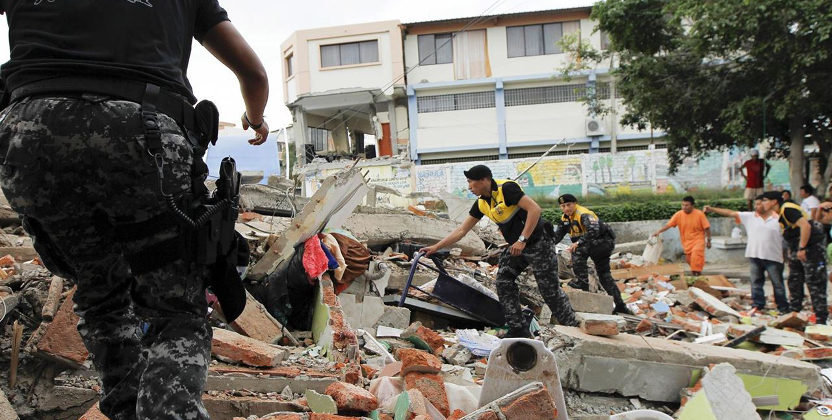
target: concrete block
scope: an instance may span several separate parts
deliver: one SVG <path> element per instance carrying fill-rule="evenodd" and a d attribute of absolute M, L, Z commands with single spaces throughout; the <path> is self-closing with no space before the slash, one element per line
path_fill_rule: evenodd
<path fill-rule="evenodd" d="M 702 380 L 702 389 L 696 393 L 692 399 L 682 407 L 678 420 L 702 420 L 706 419 L 725 420 L 747 419 L 751 420 L 760 418 L 752 401 L 751 395 L 747 392 L 741 379 L 735 375 L 736 369 L 729 364 L 723 363 L 714 367 Z"/>
<path fill-rule="evenodd" d="M 220 358 L 257 367 L 270 367 L 275 366 L 285 359 L 287 352 L 282 349 L 242 335 L 234 332 L 219 328 L 213 328 L 212 350 L 212 354 Z"/>
<path fill-rule="evenodd" d="M 453 365 L 460 366 L 466 365 L 470 361 L 473 356 L 472 352 L 467 348 L 461 345 L 457 344 L 447 348 L 443 351 L 442 356 L 449 363 Z"/>
<path fill-rule="evenodd" d="M 613 314 L 614 303 L 612 297 L 606 294 L 585 292 L 580 290 L 570 290 L 565 291 L 570 301 L 571 305 L 576 312 L 581 312 L 601 314 Z"/>
<path fill-rule="evenodd" d="M 371 331 L 375 331 L 380 326 L 382 326 L 400 329 L 404 329 L 410 325 L 411 313 L 409 308 L 390 306 L 384 305 L 384 311 L 381 316 L 374 325 Z"/>
<path fill-rule="evenodd" d="M 253 297 L 250 293 L 246 292 L 247 296 L 247 300 L 245 308 L 238 318 L 233 322 L 229 324 L 235 331 L 243 335 L 268 343 L 274 343 L 283 336 L 282 329 L 282 325 L 269 314 L 265 307 Z"/>
<path fill-rule="evenodd" d="M 614 393 L 629 397 L 638 397 L 651 401 L 678 401 L 680 390 L 691 385 L 692 380 L 701 369 L 692 367 L 661 363 L 629 360 L 606 357 L 587 356 L 583 358 L 583 363 L 574 370 L 577 389 L 587 392 Z"/>
<path fill-rule="evenodd" d="M 302 420 L 307 418 L 305 413 L 299 413 L 295 414 L 289 413 L 282 415 L 271 416 L 270 413 L 283 412 L 301 411 L 309 409 L 291 401 L 287 401 L 266 399 L 259 397 L 236 397 L 223 394 L 216 396 L 204 394 L 202 399 L 207 411 L 212 419 L 230 419 L 236 417 L 241 417 L 246 418 L 250 416 L 268 416 L 263 418 L 271 420 Z"/>
<path fill-rule="evenodd" d="M 798 312 L 793 312 L 781 316 L 771 324 L 776 328 L 782 329 L 785 328 L 790 328 L 798 330 L 804 330 L 807 324 L 807 320 L 803 319 Z"/>
<path fill-rule="evenodd" d="M 773 328 L 766 328 L 759 336 L 750 338 L 751 341 L 772 345 L 800 347 L 804 344 L 804 337 L 797 333 Z M 730 324 L 727 331 L 728 334 L 737 337 L 754 330 L 756 327 L 752 325 L 738 324 Z"/>
<path fill-rule="evenodd" d="M 738 320 L 742 316 L 736 311 L 715 297 L 701 289 L 693 287 L 688 290 L 690 295 L 694 300 L 694 302 L 707 312 L 716 317 L 727 316 L 735 316 Z"/>
<path fill-rule="evenodd" d="M 539 341 L 526 339 L 503 339 L 498 347 L 491 351 L 479 403 L 480 407 L 484 406 L 517 389 L 536 382 L 541 382 L 549 392 L 558 412 L 557 420 L 567 420 L 567 414 L 555 355 L 545 347 L 543 343 Z"/>
<path fill-rule="evenodd" d="M 375 395 L 364 389 L 354 385 L 342 382 L 337 382 L 330 385 L 326 391 L 326 395 L 330 396 L 334 401 L 339 411 L 354 411 L 369 412 L 378 408 L 378 401 Z"/>
<path fill-rule="evenodd" d="M 14 408 L 11 404 L 2 390 L 0 390 L 0 419 L 9 420 L 18 420 L 18 416 Z M 97 420 L 99 419 L 89 418 L 88 420 Z"/>
<path fill-rule="evenodd" d="M 558 326 L 553 329 L 556 336 L 546 344 L 556 354 L 563 384 L 568 388 L 579 391 L 588 391 L 580 381 L 582 370 L 591 357 L 621 360 L 628 363 L 645 362 L 673 365 L 694 369 L 720 363 L 729 363 L 742 373 L 775 378 L 795 379 L 806 385 L 809 394 L 821 389 L 821 381 L 818 367 L 810 363 L 758 352 L 659 339 L 628 334 L 622 334 L 612 337 L 598 337 L 584 334 L 578 328 Z M 623 394 L 623 390 L 613 375 L 599 373 L 598 381 L 609 381 L 605 383 L 594 382 L 593 388 L 602 388 Z M 664 402 L 678 402 L 680 389 L 688 386 L 679 379 L 679 387 L 667 392 Z M 639 394 L 628 390 L 631 397 Z M 652 397 L 659 401 L 663 399 Z"/>
<path fill-rule="evenodd" d="M 37 346 L 39 353 L 49 358 L 76 368 L 81 367 L 87 359 L 89 354 L 77 330 L 79 318 L 73 311 L 73 298 L 76 288 L 73 288 L 63 302 L 53 320 L 46 329 Z"/>

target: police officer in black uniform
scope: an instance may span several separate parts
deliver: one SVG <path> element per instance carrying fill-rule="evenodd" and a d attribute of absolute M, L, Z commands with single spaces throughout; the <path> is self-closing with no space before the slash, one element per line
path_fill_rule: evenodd
<path fill-rule="evenodd" d="M 12 207 L 19 213 L 47 269 L 78 284 L 73 300 L 80 319 L 78 328 L 102 382 L 100 409 L 109 419 L 209 419 L 201 399 L 210 357 L 212 331 L 206 317 L 205 287 L 211 278 L 208 267 L 185 250 L 199 248 L 172 213 L 171 203 L 190 211 L 188 204 L 200 204 L 207 169 L 201 159 L 208 141 L 216 139 L 217 111 L 209 102 L 193 108 L 196 101 L 186 76 L 194 37 L 238 77 L 246 107 L 241 123 L 256 132 L 250 144 L 264 143 L 269 129 L 262 116 L 268 96 L 268 81 L 260 60 L 232 25 L 216 0 L 0 0 L 0 13 L 7 15 L 11 58 L 0 69 L 6 106 L 0 115 L 0 183 Z M 150 327 L 143 333 L 140 320 Z"/>
<path fill-rule="evenodd" d="M 615 305 L 615 312 L 620 313 L 631 314 L 623 299 L 610 270 L 610 257 L 615 246 L 615 234 L 609 225 L 600 220 L 594 212 L 578 204 L 576 197 L 570 193 L 559 196 L 558 202 L 563 213 L 558 228 L 554 233 L 554 240 L 556 244 L 561 242 L 567 233 L 572 240 L 571 251 L 573 270 L 576 277 L 568 285 L 587 292 L 589 288 L 587 259 L 591 258 L 594 263 L 599 280 L 605 291 L 613 298 Z"/>

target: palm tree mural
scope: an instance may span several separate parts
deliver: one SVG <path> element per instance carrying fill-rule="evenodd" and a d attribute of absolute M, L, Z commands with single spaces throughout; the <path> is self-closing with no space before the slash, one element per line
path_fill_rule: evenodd
<path fill-rule="evenodd" d="M 630 169 L 631 177 L 631 182 L 635 182 L 635 166 L 636 160 L 634 155 L 629 155 L 627 159 L 627 164 Z"/>
<path fill-rule="evenodd" d="M 600 167 L 598 160 L 594 160 L 596 161 L 593 161 L 592 167 L 594 174 L 594 181 L 597 185 L 598 181 L 598 171 Z"/>

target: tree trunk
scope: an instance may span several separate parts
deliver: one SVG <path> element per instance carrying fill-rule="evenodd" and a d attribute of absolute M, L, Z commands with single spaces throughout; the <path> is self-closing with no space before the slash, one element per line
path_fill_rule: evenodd
<path fill-rule="evenodd" d="M 791 141 L 789 156 L 789 174 L 792 196 L 797 198 L 801 186 L 805 183 L 804 172 L 804 141 L 805 131 L 802 118 L 795 116 L 789 121 L 789 130 Z"/>
<path fill-rule="evenodd" d="M 818 193 L 817 194 L 826 198 L 830 198 L 830 194 L 826 194 L 827 190 L 830 184 L 830 178 L 832 178 L 832 153 L 825 152 L 825 157 L 827 160 L 825 169 L 822 175 L 822 178 Z"/>

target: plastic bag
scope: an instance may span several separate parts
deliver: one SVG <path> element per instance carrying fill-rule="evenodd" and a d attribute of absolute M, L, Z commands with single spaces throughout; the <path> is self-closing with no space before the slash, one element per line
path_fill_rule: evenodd
<path fill-rule="evenodd" d="M 656 236 L 657 237 L 651 237 L 647 240 L 647 244 L 643 253 L 642 257 L 644 261 L 645 265 L 654 265 L 658 264 L 662 254 L 663 250 L 663 242 L 660 237 Z"/>
<path fill-rule="evenodd" d="M 731 233 L 731 238 L 737 239 L 742 237 L 742 230 L 738 227 L 735 226 L 732 230 Z"/>

